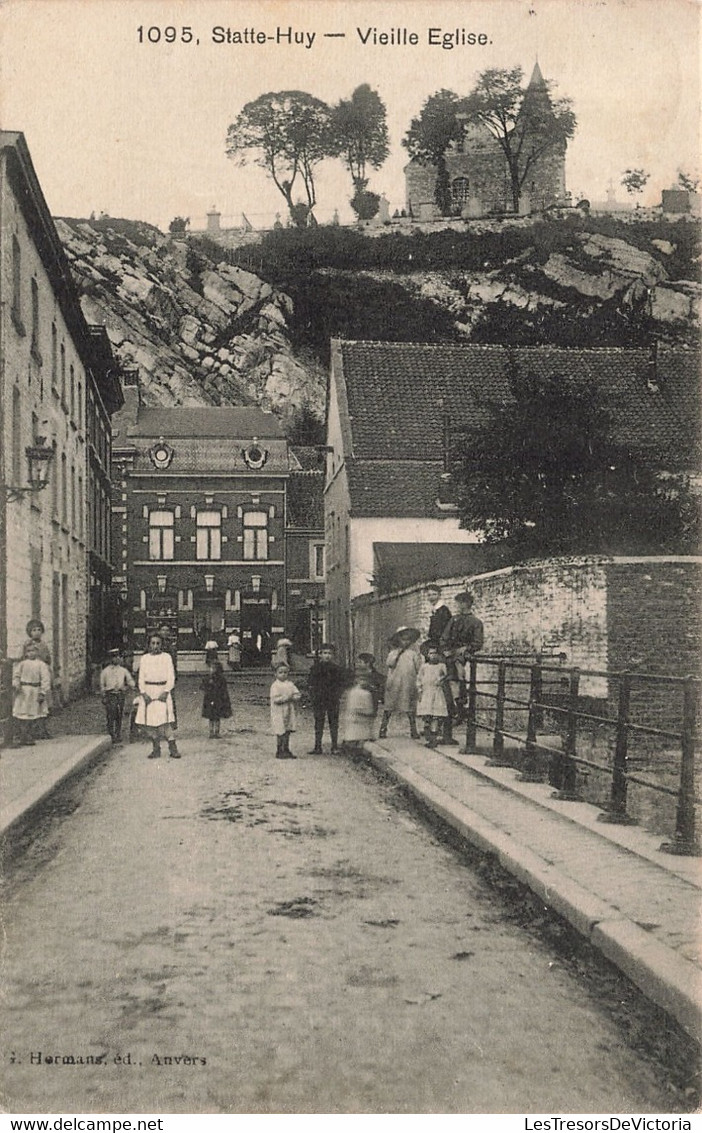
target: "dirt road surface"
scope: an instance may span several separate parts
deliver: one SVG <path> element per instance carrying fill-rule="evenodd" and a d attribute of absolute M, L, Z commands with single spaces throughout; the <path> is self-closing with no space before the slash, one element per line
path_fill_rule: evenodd
<path fill-rule="evenodd" d="M 501 896 L 408 808 L 401 795 L 367 768 L 343 757 L 306 755 L 313 739 L 308 718 L 294 739 L 297 761 L 275 760 L 263 685 L 241 679 L 233 687 L 235 714 L 219 741 L 207 739 L 194 681 L 179 688 L 181 759 L 148 760 L 144 742 L 115 749 L 104 764 L 58 799 L 44 816 L 31 849 L 8 868 L 4 903 L 2 1101 L 9 1112 L 289 1113 L 664 1112 L 683 1108 L 660 1067 L 628 1047 L 619 1026 L 549 947 L 510 919 Z"/>

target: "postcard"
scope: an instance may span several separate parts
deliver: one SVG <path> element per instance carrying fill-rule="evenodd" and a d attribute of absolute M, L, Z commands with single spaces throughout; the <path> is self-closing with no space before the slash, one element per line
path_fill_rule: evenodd
<path fill-rule="evenodd" d="M 700 961 L 695 915 L 694 684 L 699 613 L 689 518 L 642 505 L 665 482 L 689 489 L 699 355 L 700 5 L 686 0 L 0 0 L 0 99 L 2 263 L 0 585 L 0 715 L 16 743 L 1 758 L 6 807 L 53 782 L 8 857 L 4 881 L 2 1106 L 7 1114 L 202 1114 L 675 1114 L 682 1130 L 694 1105 L 695 1008 L 685 980 Z M 596 831 L 553 814 L 551 789 L 594 810 L 604 796 L 624 830 L 631 808 L 641 823 L 627 841 Z M 477 767 L 481 733 L 493 758 L 513 746 L 550 769 L 519 793 L 504 786 L 512 772 Z M 655 806 L 626 777 L 651 755 L 628 723 L 667 737 Z M 622 452 L 662 441 L 681 458 L 673 465 L 620 466 Z M 561 432 L 559 487 L 530 462 L 528 431 L 539 453 Z M 655 697 L 619 679 L 635 668 L 664 675 Z M 644 942 L 682 965 L 669 992 Z M 546 688 L 561 723 L 532 715 Z M 616 450 L 597 431 L 604 412 L 617 420 Z M 664 868 L 656 856 L 662 837 L 684 851 Z M 469 848 L 457 841 L 482 797 Z M 560 820 L 571 832 L 567 848 L 547 826 Z M 450 839 L 435 815 L 452 813 Z M 598 759 L 615 768 L 600 785 Z"/>

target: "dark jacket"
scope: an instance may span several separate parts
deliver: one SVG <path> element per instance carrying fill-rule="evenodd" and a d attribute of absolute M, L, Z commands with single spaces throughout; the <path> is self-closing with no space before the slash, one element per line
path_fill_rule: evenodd
<path fill-rule="evenodd" d="M 460 613 L 452 617 L 443 632 L 440 643 L 442 651 L 449 656 L 459 650 L 463 650 L 468 654 L 473 654 L 479 652 L 483 645 L 484 636 L 483 631 L 483 624 L 473 613 Z"/>
<path fill-rule="evenodd" d="M 311 704 L 313 708 L 332 707 L 338 705 L 345 687 L 348 683 L 346 671 L 334 662 L 326 662 L 316 659 L 310 668 L 307 681 Z"/>
<path fill-rule="evenodd" d="M 443 604 L 436 609 L 432 611 L 428 629 L 427 640 L 438 647 L 443 633 L 452 616 L 449 607 Z"/>
<path fill-rule="evenodd" d="M 202 716 L 207 719 L 214 720 L 230 718 L 232 714 L 231 706 L 226 679 L 221 671 L 207 675 L 202 681 L 203 699 Z"/>

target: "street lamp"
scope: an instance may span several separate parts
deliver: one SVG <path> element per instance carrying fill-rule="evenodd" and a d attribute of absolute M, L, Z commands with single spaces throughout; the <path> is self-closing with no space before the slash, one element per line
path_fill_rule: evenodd
<path fill-rule="evenodd" d="M 4 484 L 0 485 L 5 494 L 7 502 L 13 502 L 18 500 L 25 494 L 39 492 L 47 486 L 50 466 L 54 453 L 53 447 L 47 445 L 45 436 L 37 436 L 33 445 L 26 447 L 25 452 L 28 463 L 28 486 L 23 486 Z"/>

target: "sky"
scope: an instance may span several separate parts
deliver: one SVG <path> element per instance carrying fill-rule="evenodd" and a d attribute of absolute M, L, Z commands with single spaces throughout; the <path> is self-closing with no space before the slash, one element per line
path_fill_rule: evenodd
<path fill-rule="evenodd" d="M 240 168 L 224 154 L 227 128 L 245 104 L 268 91 L 300 89 L 331 103 L 350 96 L 357 84 L 369 83 L 386 103 L 392 153 L 381 170 L 371 171 L 370 188 L 387 196 L 392 211 L 404 205 L 403 167 L 408 159 L 400 140 L 428 96 L 444 86 L 465 95 L 484 68 L 522 66 L 528 77 L 536 59 L 558 95 L 571 97 L 579 125 L 567 151 L 566 184 L 575 199 L 604 200 L 610 178 L 621 201 L 627 196 L 620 182 L 624 169 L 642 166 L 651 176 L 641 203 L 659 203 L 661 190 L 675 183 L 678 169 L 700 173 L 700 6 L 697 0 L 396 0 L 169 0 L 0 0 L 0 128 L 23 131 L 52 215 L 88 216 L 93 212 L 148 221 L 164 229 L 175 215 L 190 217 L 192 228 L 204 227 L 206 213 L 214 207 L 223 214 L 222 223 L 239 224 L 243 212 L 255 227 L 268 227 L 286 204 L 264 171 L 253 164 Z M 318 174 L 318 218 L 324 222 L 337 208 L 342 220 L 350 219 L 350 178 L 339 162 L 328 162 Z M 371 29 L 417 36 L 417 44 L 383 45 L 360 39 Z M 446 47 L 429 42 L 431 28 L 435 39 L 456 31 L 482 35 L 487 42 Z M 265 35 L 265 43 L 216 43 L 218 27 L 246 37 Z M 177 42 L 165 43 L 166 27 L 176 28 Z M 287 42 L 290 28 L 303 42 Z"/>

